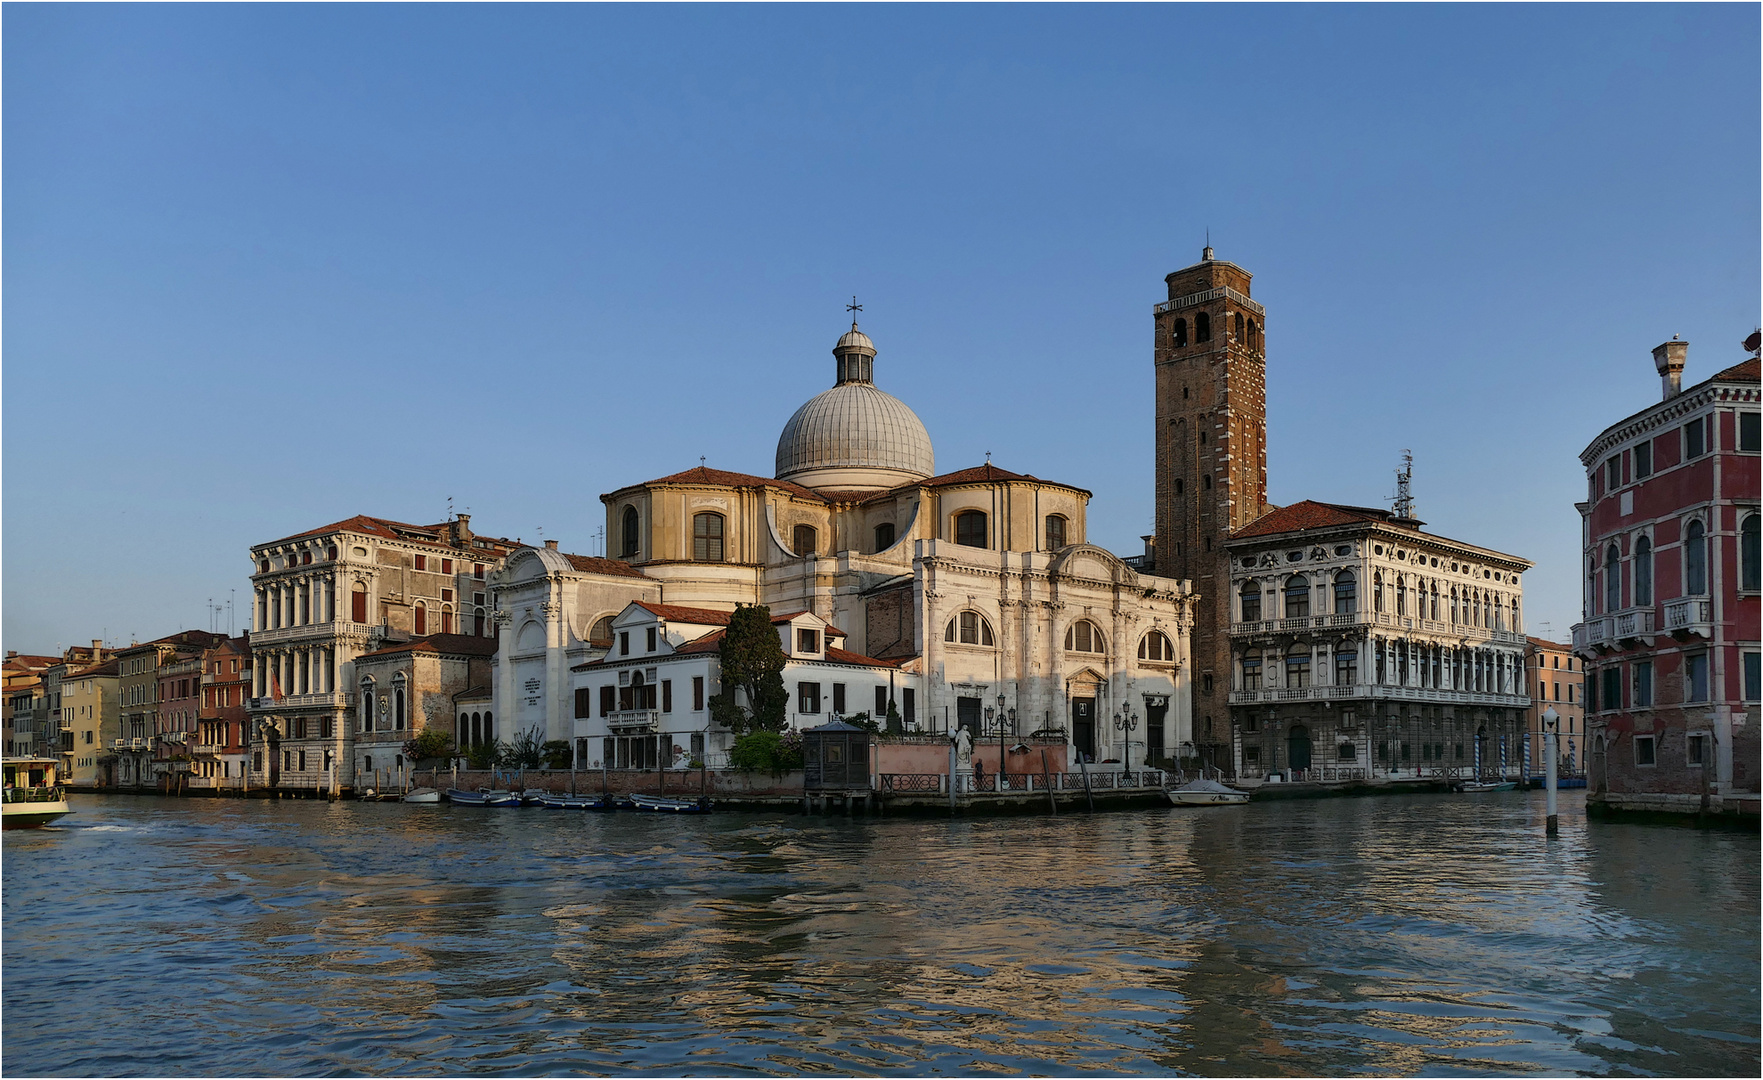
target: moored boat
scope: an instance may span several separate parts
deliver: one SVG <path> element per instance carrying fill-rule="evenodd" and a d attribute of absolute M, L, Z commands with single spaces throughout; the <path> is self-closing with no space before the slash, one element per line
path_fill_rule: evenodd
<path fill-rule="evenodd" d="M 542 797 L 540 804 L 548 809 L 597 810 L 610 808 L 609 803 L 600 795 L 591 795 L 548 794 Z"/>
<path fill-rule="evenodd" d="M 631 805 L 637 810 L 697 814 L 709 812 L 709 805 L 707 800 L 691 800 L 639 794 L 632 794 L 627 797 Z"/>
<path fill-rule="evenodd" d="M 521 798 L 517 793 L 501 790 L 481 789 L 477 791 L 466 791 L 458 789 L 447 789 L 447 801 L 457 805 L 495 807 L 517 807 L 521 805 Z"/>
<path fill-rule="evenodd" d="M 1165 791 L 1172 804 L 1178 806 L 1204 806 L 1241 804 L 1249 801 L 1249 795 L 1213 780 L 1199 779 L 1176 788 Z"/>
<path fill-rule="evenodd" d="M 53 758 L 13 758 L 4 760 L 4 802 L 0 806 L 0 826 L 7 830 L 40 827 L 71 813 L 58 773 L 59 761 Z"/>
<path fill-rule="evenodd" d="M 1466 793 L 1472 793 L 1506 791 L 1514 790 L 1516 786 L 1516 781 L 1466 781 L 1460 785 L 1460 790 Z"/>
<path fill-rule="evenodd" d="M 441 800 L 441 794 L 437 789 L 426 787 L 418 787 L 410 790 L 403 795 L 401 801 L 406 803 L 425 804 L 438 804 Z"/>

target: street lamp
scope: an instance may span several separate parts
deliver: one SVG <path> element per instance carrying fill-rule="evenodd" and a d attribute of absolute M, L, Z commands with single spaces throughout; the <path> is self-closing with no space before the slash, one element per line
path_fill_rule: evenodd
<path fill-rule="evenodd" d="M 1544 711 L 1541 718 L 1544 729 L 1546 766 L 1546 835 L 1553 836 L 1558 832 L 1557 797 L 1557 732 L 1560 716 L 1551 706 Z"/>
<path fill-rule="evenodd" d="M 1125 764 L 1128 771 L 1132 768 L 1131 760 L 1132 732 L 1137 728 L 1140 719 L 1137 713 L 1129 707 L 1124 706 L 1116 710 L 1113 719 L 1113 723 L 1116 730 L 1124 732 L 1126 736 L 1127 751 Z"/>

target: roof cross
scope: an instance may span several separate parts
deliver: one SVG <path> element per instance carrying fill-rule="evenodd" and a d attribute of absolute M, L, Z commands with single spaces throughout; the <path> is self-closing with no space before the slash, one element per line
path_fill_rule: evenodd
<path fill-rule="evenodd" d="M 856 302 L 856 296 L 853 295 L 851 304 L 846 305 L 846 311 L 853 313 L 853 328 L 857 326 L 856 313 L 862 311 L 864 307 Z"/>

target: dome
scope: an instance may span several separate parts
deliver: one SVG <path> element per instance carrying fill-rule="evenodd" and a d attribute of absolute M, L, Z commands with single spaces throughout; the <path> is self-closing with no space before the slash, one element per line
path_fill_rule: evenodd
<path fill-rule="evenodd" d="M 905 403 L 876 387 L 871 380 L 874 344 L 854 325 L 833 350 L 838 362 L 838 383 L 802 405 L 784 426 L 776 451 L 776 477 L 812 487 L 879 490 L 934 476 L 934 457 L 930 438 L 922 422 Z"/>

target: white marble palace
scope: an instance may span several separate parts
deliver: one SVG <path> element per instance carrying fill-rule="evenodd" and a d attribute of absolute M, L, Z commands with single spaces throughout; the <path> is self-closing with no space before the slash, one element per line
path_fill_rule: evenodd
<path fill-rule="evenodd" d="M 588 559 L 542 548 L 517 551 L 490 578 L 500 637 L 494 680 L 498 737 L 542 725 L 548 739 L 573 739 L 581 766 L 646 762 L 684 750 L 716 757 L 732 740 L 709 717 L 699 678 L 668 657 L 704 656 L 720 614 L 743 602 L 768 604 L 786 638 L 792 726 L 807 727 L 893 703 L 910 729 L 941 731 L 1015 713 L 1015 731 L 1063 730 L 1073 752 L 1123 760 L 1171 759 L 1192 739 L 1186 664 L 1194 600 L 1187 583 L 1138 573 L 1114 555 L 1086 542 L 1087 490 L 986 465 L 938 475 L 927 429 L 907 405 L 874 385 L 875 346 L 854 324 L 835 346 L 836 384 L 802 405 L 783 427 L 772 478 L 699 467 L 603 494 L 611 559 Z"/>

